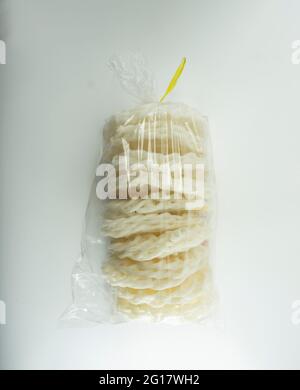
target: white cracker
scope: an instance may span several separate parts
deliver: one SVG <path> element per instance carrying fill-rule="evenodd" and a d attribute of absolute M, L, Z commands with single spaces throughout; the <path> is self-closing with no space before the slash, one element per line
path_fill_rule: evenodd
<path fill-rule="evenodd" d="M 107 190 L 108 198 L 111 199 L 122 197 L 120 194 L 126 194 L 129 199 L 160 199 L 164 200 L 171 199 L 177 199 L 200 200 L 204 197 L 211 184 L 210 182 L 211 178 L 208 171 L 203 171 L 201 167 L 198 169 L 198 178 L 196 174 L 196 169 L 188 170 L 186 174 L 179 170 L 177 171 L 176 175 L 170 171 L 162 172 L 158 165 L 147 168 L 147 166 L 131 167 L 130 171 L 123 170 L 121 175 L 115 175 L 109 176 L 110 185 Z"/>
<path fill-rule="evenodd" d="M 201 269 L 194 273 L 177 286 L 165 289 L 146 289 L 124 288 L 117 288 L 117 296 L 126 300 L 133 304 L 139 305 L 140 304 L 146 304 L 155 307 L 160 307 L 169 304 L 185 304 L 198 298 L 208 289 L 208 282 L 210 274 L 208 266 L 203 266 Z"/>
<path fill-rule="evenodd" d="M 120 259 L 116 257 L 112 257 L 103 265 L 102 269 L 105 277 L 112 286 L 138 288 L 164 289 L 176 286 L 183 282 L 185 279 L 202 267 L 207 259 L 208 253 L 208 245 L 202 245 L 188 251 L 174 254 L 166 257 L 142 262 L 129 259 Z"/>
<path fill-rule="evenodd" d="M 171 214 L 167 212 L 141 215 L 143 214 L 134 215 L 113 219 L 104 219 L 102 227 L 102 230 L 105 236 L 116 238 L 127 237 L 131 235 L 136 234 L 155 232 L 162 232 L 168 230 L 172 230 L 183 227 L 196 224 L 201 221 L 201 215 L 196 211 L 190 211 L 179 214 Z"/>
<path fill-rule="evenodd" d="M 111 146 L 117 145 L 124 140 L 132 146 L 131 149 L 146 150 L 154 152 L 164 151 L 167 153 L 179 153 L 183 150 L 199 153 L 203 151 L 204 139 L 188 130 L 184 127 L 176 125 L 172 125 L 171 127 L 156 127 L 155 124 L 152 126 L 148 126 L 148 127 L 132 125 L 124 126 L 116 132 L 116 133 L 110 140 Z"/>
<path fill-rule="evenodd" d="M 187 153 L 182 155 L 178 153 L 165 154 L 161 153 L 155 153 L 142 150 L 129 150 L 128 152 L 120 155 L 115 155 L 111 161 L 114 166 L 117 174 L 117 178 L 126 185 L 132 177 L 134 181 L 138 175 L 143 175 L 143 177 L 147 177 L 149 182 L 155 189 L 155 184 L 150 182 L 150 175 L 156 175 L 160 178 L 165 170 L 170 177 L 170 188 L 175 192 L 182 192 L 182 188 L 177 190 L 173 188 L 175 180 L 181 180 L 183 186 L 184 178 L 193 179 L 193 188 L 195 188 L 196 180 L 200 180 L 205 179 L 206 183 L 209 176 L 209 168 L 207 160 L 203 157 L 199 157 L 194 153 Z M 162 188 L 162 183 L 157 183 L 161 185 L 157 188 Z"/>
<path fill-rule="evenodd" d="M 197 111 L 183 104 L 177 103 L 155 104 L 152 103 L 136 107 L 133 109 L 121 112 L 113 116 L 106 125 L 104 134 L 107 138 L 112 135 L 120 125 L 135 125 L 148 122 L 165 121 L 187 126 L 195 132 L 201 133 L 205 129 L 207 122 L 206 118 L 202 117 Z"/>
<path fill-rule="evenodd" d="M 178 153 L 167 154 L 147 152 L 143 150 L 130 150 L 125 153 L 113 156 L 112 163 L 116 170 L 111 179 L 114 184 L 108 188 L 114 192 L 109 194 L 110 199 L 114 197 L 116 190 L 117 198 L 119 193 L 123 194 L 129 192 L 132 198 L 135 191 L 130 191 L 130 187 L 134 190 L 140 188 L 141 198 L 152 197 L 163 198 L 163 194 L 166 194 L 166 189 L 170 189 L 164 198 L 176 197 L 179 199 L 198 199 L 202 197 L 209 183 L 210 178 L 208 165 L 203 157 L 199 157 L 194 153 L 187 153 L 182 155 Z M 185 181 L 189 179 L 189 184 Z"/>
<path fill-rule="evenodd" d="M 197 200 L 189 201 L 182 199 L 156 200 L 154 199 L 140 199 L 136 200 L 132 199 L 124 200 L 114 199 L 116 200 L 108 200 L 106 203 L 106 213 L 113 217 L 125 215 L 129 215 L 133 213 L 142 214 L 171 211 L 175 211 L 195 210 L 199 211 L 202 215 L 206 215 L 209 205 L 206 201 L 204 205 Z M 209 196 L 208 188 L 205 188 L 205 194 Z"/>
<path fill-rule="evenodd" d="M 129 239 L 113 239 L 111 242 L 110 248 L 112 252 L 117 253 L 120 258 L 130 258 L 139 261 L 145 261 L 160 257 L 164 257 L 177 252 L 183 252 L 200 245 L 209 238 L 210 230 L 208 226 L 195 225 L 164 232 L 160 234 L 145 234 L 134 236 Z"/>
<path fill-rule="evenodd" d="M 150 305 L 144 304 L 136 305 L 124 299 L 120 298 L 117 299 L 117 309 L 132 319 L 147 317 L 145 318 L 151 318 L 155 320 L 161 320 L 175 317 L 179 317 L 183 319 L 190 320 L 194 320 L 203 318 L 207 316 L 212 305 L 213 299 L 213 295 L 209 292 L 206 294 L 204 294 L 192 301 L 186 304 L 167 304 L 163 306 L 159 307 L 154 307 Z"/>
<path fill-rule="evenodd" d="M 195 132 L 192 128 L 188 127 L 184 124 L 180 124 L 172 121 L 160 121 L 155 119 L 151 121 L 143 121 L 138 124 L 129 124 L 121 125 L 116 129 L 114 134 L 110 139 L 123 138 L 127 139 L 129 135 L 133 134 L 136 139 L 142 137 L 146 139 L 151 138 L 159 138 L 163 136 L 163 138 L 176 137 L 180 138 L 186 135 L 194 139 L 202 139 L 199 133 Z"/>
<path fill-rule="evenodd" d="M 176 153 L 172 153 L 168 154 L 149 152 L 142 149 L 140 150 L 129 150 L 128 152 L 116 155 L 112 158 L 112 163 L 115 167 L 119 167 L 119 163 L 120 159 L 125 161 L 126 167 L 126 173 L 131 165 L 136 164 L 143 164 L 144 166 L 148 166 L 152 163 L 161 165 L 164 164 L 168 164 L 170 167 L 175 166 L 182 166 L 185 164 L 192 164 L 194 168 L 196 164 L 200 164 L 207 165 L 207 161 L 203 156 L 199 156 L 192 152 L 184 154 Z"/>
<path fill-rule="evenodd" d="M 204 152 L 207 140 L 203 136 L 190 130 L 192 129 L 177 125 L 157 127 L 155 122 L 146 126 L 142 125 L 130 125 L 122 126 L 115 132 L 113 136 L 109 138 L 108 133 L 104 136 L 105 147 L 103 153 L 102 161 L 110 161 L 114 156 L 125 152 L 130 149 L 140 151 L 142 150 L 155 153 L 163 153 L 167 154 L 176 153 L 185 154 L 193 151 L 197 155 L 202 155 Z"/>

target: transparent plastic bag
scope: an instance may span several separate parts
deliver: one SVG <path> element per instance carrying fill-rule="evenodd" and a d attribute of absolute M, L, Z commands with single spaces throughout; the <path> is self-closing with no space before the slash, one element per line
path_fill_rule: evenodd
<path fill-rule="evenodd" d="M 118 322 L 138 319 L 176 323 L 186 321 L 201 321 L 209 317 L 214 306 L 215 296 L 211 262 L 211 254 L 215 215 L 215 184 L 207 120 L 195 110 L 182 103 L 163 102 L 164 97 L 173 89 L 185 65 L 185 61 L 180 65 L 161 101 L 154 100 L 153 79 L 140 57 L 131 57 L 130 63 L 124 63 L 117 58 L 112 58 L 111 65 L 125 90 L 139 99 L 141 103 L 136 108 L 113 115 L 106 123 L 103 130 L 103 151 L 91 190 L 85 218 L 85 228 L 83 232 L 81 256 L 72 273 L 73 303 L 63 316 L 62 321 L 91 323 Z"/>

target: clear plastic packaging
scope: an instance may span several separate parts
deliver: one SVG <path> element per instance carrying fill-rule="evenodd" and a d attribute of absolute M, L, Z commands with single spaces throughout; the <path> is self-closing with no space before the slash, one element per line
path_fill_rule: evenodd
<path fill-rule="evenodd" d="M 62 320 L 89 323 L 119 322 L 137 319 L 175 323 L 187 321 L 201 321 L 209 317 L 214 306 L 215 294 L 211 262 L 212 242 L 215 223 L 215 183 L 207 119 L 185 104 L 153 101 L 153 79 L 139 56 L 128 65 L 115 58 L 110 62 L 124 88 L 142 102 L 133 109 L 113 115 L 106 123 L 103 130 L 103 151 L 91 190 L 85 218 L 85 228 L 83 232 L 81 256 L 72 273 L 73 303 L 63 316 Z M 173 88 L 185 64 L 177 71 L 171 83 Z"/>

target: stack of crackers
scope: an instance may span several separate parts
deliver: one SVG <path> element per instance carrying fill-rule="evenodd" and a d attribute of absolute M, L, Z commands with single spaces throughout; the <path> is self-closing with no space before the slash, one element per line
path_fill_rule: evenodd
<path fill-rule="evenodd" d="M 206 121 L 196 112 L 185 105 L 176 103 L 145 104 L 136 109 L 124 112 L 112 118 L 107 124 L 104 130 L 104 151 L 102 161 L 111 164 L 116 170 L 116 196 L 106 201 L 102 227 L 103 234 L 108 238 L 108 247 L 107 260 L 102 267 L 103 275 L 111 287 L 116 300 L 116 310 L 129 318 L 151 317 L 156 320 L 162 320 L 170 318 L 193 319 L 200 319 L 206 316 L 211 307 L 213 298 L 212 277 L 210 261 L 210 250 L 211 246 L 214 184 Z M 139 191 L 131 191 L 135 196 L 128 196 L 137 177 L 145 178 L 150 169 L 154 170 L 161 166 L 173 168 L 169 178 L 170 187 L 167 192 L 164 180 L 148 181 L 142 180 L 139 185 Z M 190 171 L 191 187 L 185 189 L 173 185 L 178 177 L 184 183 L 185 166 L 191 167 Z M 203 166 L 203 190 L 201 194 L 195 190 L 195 184 L 199 177 L 195 174 L 196 164 Z M 134 165 L 135 177 L 130 174 Z"/>

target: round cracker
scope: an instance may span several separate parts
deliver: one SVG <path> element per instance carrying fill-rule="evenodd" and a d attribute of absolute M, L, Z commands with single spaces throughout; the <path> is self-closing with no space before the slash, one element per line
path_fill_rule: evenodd
<path fill-rule="evenodd" d="M 194 273 L 202 267 L 206 260 L 208 255 L 208 245 L 202 245 L 185 252 L 178 253 L 162 258 L 157 258 L 153 260 L 143 262 L 139 262 L 129 259 L 121 259 L 113 257 L 103 265 L 102 270 L 107 281 L 113 286 L 146 289 L 165 289 L 176 286 L 183 282 L 189 276 Z"/>
<path fill-rule="evenodd" d="M 199 225 L 194 225 L 181 228 L 174 230 L 168 231 L 158 234 L 151 234 L 149 233 L 133 236 L 129 238 L 113 239 L 111 241 L 110 248 L 113 253 L 117 253 L 120 258 L 130 258 L 137 261 L 145 261 L 160 257 L 164 257 L 174 253 L 183 252 L 200 245 L 210 237 L 210 228 L 206 225 L 201 226 Z"/>
<path fill-rule="evenodd" d="M 161 213 L 145 214 L 146 215 L 139 214 L 113 219 L 104 219 L 102 226 L 102 230 L 104 235 L 115 238 L 127 237 L 136 234 L 155 232 L 162 232 L 168 230 L 172 230 L 183 227 L 196 224 L 201 222 L 201 215 L 196 211 L 190 211 L 179 214 L 172 214 L 168 212 Z"/>
<path fill-rule="evenodd" d="M 134 213 L 140 214 L 144 214 L 164 212 L 168 211 L 171 212 L 179 212 L 183 211 L 190 210 L 198 211 L 201 216 L 207 215 L 210 206 L 207 201 L 208 200 L 202 201 L 201 199 L 197 200 L 175 199 L 155 200 L 157 199 L 132 199 L 124 200 L 115 199 L 111 200 L 107 200 L 105 205 L 106 209 L 106 214 L 112 218 L 116 218 Z M 210 196 L 210 192 L 206 188 L 205 194 L 208 198 Z"/>
<path fill-rule="evenodd" d="M 181 319 L 192 320 L 200 319 L 207 316 L 211 307 L 213 300 L 212 293 L 208 292 L 209 293 L 204 294 L 192 301 L 186 304 L 169 304 L 159 307 L 154 307 L 150 305 L 144 304 L 136 305 L 122 298 L 118 298 L 116 303 L 117 309 L 129 318 L 133 319 L 142 318 L 149 318 L 160 321 L 166 319 L 175 317 L 176 318 L 180 317 Z"/>
<path fill-rule="evenodd" d="M 133 304 L 146 304 L 155 307 L 160 307 L 169 304 L 185 304 L 198 298 L 208 289 L 209 269 L 207 265 L 203 265 L 201 269 L 191 275 L 180 284 L 174 287 L 163 289 L 146 289 L 124 288 L 117 288 L 117 296 L 126 300 Z"/>
<path fill-rule="evenodd" d="M 111 117 L 104 127 L 104 140 L 107 140 L 114 135 L 117 129 L 122 125 L 136 125 L 149 122 L 152 123 L 165 121 L 185 126 L 197 134 L 202 134 L 206 131 L 207 123 L 207 119 L 199 114 L 197 111 L 181 103 L 160 103 L 156 105 L 152 103 L 139 106 L 133 109 L 121 112 Z"/>

